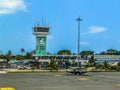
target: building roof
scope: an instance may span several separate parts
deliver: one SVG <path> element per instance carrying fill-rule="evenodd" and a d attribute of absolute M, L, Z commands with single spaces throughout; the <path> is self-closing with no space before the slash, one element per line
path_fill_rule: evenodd
<path fill-rule="evenodd" d="M 5 59 L 0 59 L 0 62 L 7 62 L 7 60 Z"/>

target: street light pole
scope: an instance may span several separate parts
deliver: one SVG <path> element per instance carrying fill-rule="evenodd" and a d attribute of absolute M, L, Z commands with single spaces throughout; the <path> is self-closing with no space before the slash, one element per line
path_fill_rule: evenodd
<path fill-rule="evenodd" d="M 80 21 L 82 21 L 82 18 L 81 20 L 79 16 L 76 20 L 77 22 L 78 20 L 78 57 L 77 55 L 78 61 L 78 67 L 80 67 L 79 55 L 80 51 Z"/>

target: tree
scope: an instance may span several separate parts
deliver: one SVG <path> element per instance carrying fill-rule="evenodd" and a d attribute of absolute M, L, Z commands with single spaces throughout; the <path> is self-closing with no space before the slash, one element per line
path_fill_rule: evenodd
<path fill-rule="evenodd" d="M 32 66 L 31 68 L 32 72 L 36 69 L 36 66 Z"/>
<path fill-rule="evenodd" d="M 32 57 L 31 53 L 27 52 L 26 51 L 25 59 L 32 59 Z"/>
<path fill-rule="evenodd" d="M 117 71 L 120 71 L 120 62 L 118 62 L 116 69 L 117 67 Z"/>
<path fill-rule="evenodd" d="M 11 58 L 12 53 L 10 49 L 7 54 L 6 53 L 5 57 L 7 60 L 8 62 Z"/>
<path fill-rule="evenodd" d="M 23 49 L 22 47 L 20 51 L 21 55 L 24 53 L 25 53 L 24 47 Z"/>
<path fill-rule="evenodd" d="M 103 51 L 99 54 L 102 55 L 106 55 L 106 53 L 107 52 Z"/>
<path fill-rule="evenodd" d="M 16 55 L 15 59 L 18 60 L 22 60 L 23 58 L 23 56 L 21 55 Z"/>
<path fill-rule="evenodd" d="M 89 62 L 91 66 L 95 66 L 95 63 L 96 59 L 94 59 L 94 55 L 93 54 L 89 60 Z"/>
<path fill-rule="evenodd" d="M 5 57 L 6 56 L 2 54 L 1 56 L 0 54 L 0 59 L 4 59 Z"/>
<path fill-rule="evenodd" d="M 109 55 L 117 55 L 118 53 L 119 52 L 115 49 L 110 49 L 106 50 L 106 53 Z"/>
<path fill-rule="evenodd" d="M 103 65 L 98 62 L 98 63 L 95 64 L 95 68 L 98 69 L 103 69 Z"/>
<path fill-rule="evenodd" d="M 93 55 L 94 53 L 94 51 L 88 50 L 86 51 L 84 51 L 80 52 L 80 55 Z"/>
<path fill-rule="evenodd" d="M 59 55 L 71 55 L 71 51 L 69 50 L 63 49 L 65 50 L 61 50 L 56 53 Z"/>
<path fill-rule="evenodd" d="M 105 70 L 109 70 L 110 68 L 110 66 L 108 62 L 106 61 L 104 61 L 104 68 Z"/>
<path fill-rule="evenodd" d="M 12 60 L 15 60 L 15 57 L 17 56 L 13 55 L 11 57 Z"/>
<path fill-rule="evenodd" d="M 51 63 L 47 66 L 50 68 L 50 71 L 55 70 L 57 71 L 57 67 L 58 67 L 56 63 L 56 61 L 51 59 L 50 62 Z"/>
<path fill-rule="evenodd" d="M 102 55 L 120 55 L 120 51 L 118 51 L 115 49 L 111 49 L 113 48 L 109 49 L 100 53 Z"/>

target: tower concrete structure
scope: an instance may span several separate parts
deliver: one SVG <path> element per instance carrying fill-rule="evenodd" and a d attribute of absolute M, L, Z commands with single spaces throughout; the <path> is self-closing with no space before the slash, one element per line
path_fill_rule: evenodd
<path fill-rule="evenodd" d="M 46 44 L 47 38 L 46 40 L 48 33 L 49 35 L 49 28 L 51 28 L 47 26 L 43 26 L 37 25 L 33 27 L 33 35 L 37 36 L 36 37 L 36 46 L 35 55 L 46 55 Z"/>

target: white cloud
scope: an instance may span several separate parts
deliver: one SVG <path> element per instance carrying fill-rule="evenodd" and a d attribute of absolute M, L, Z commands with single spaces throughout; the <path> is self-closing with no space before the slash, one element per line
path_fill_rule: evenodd
<path fill-rule="evenodd" d="M 8 14 L 17 12 L 18 10 L 25 11 L 27 10 L 26 7 L 25 1 L 23 0 L 0 0 L 0 14 Z"/>
<path fill-rule="evenodd" d="M 84 41 L 80 42 L 80 45 L 89 45 L 89 43 Z"/>
<path fill-rule="evenodd" d="M 103 32 L 107 30 L 107 28 L 98 26 L 90 26 L 89 28 L 89 32 L 88 33 L 92 34 L 99 33 Z"/>

